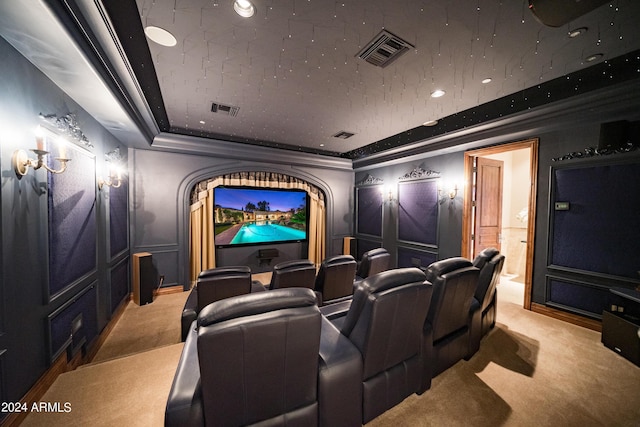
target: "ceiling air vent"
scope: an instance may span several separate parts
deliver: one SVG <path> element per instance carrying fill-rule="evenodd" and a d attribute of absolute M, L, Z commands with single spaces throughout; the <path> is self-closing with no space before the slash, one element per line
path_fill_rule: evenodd
<path fill-rule="evenodd" d="M 398 57 L 414 46 L 404 40 L 385 30 L 382 30 L 375 38 L 356 55 L 358 57 L 376 66 L 383 67 L 387 66 Z"/>
<path fill-rule="evenodd" d="M 211 110 L 213 113 L 217 113 L 227 115 L 234 117 L 238 114 L 239 108 L 240 107 L 226 105 L 214 102 L 213 104 L 212 102 Z"/>
<path fill-rule="evenodd" d="M 347 139 L 355 135 L 354 133 L 343 131 L 341 131 L 337 133 L 332 137 L 343 139 Z"/>

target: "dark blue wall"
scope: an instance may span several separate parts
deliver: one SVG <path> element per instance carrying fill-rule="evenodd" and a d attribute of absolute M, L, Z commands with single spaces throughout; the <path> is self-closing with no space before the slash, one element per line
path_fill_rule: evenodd
<path fill-rule="evenodd" d="M 640 91 L 640 81 L 636 80 L 599 94 L 590 94 L 584 97 L 576 97 L 523 114 L 520 120 L 515 116 L 485 126 L 443 136 L 433 143 L 414 146 L 354 162 L 356 183 L 370 175 L 384 180 L 384 184 L 396 185 L 399 177 L 419 167 L 440 172 L 444 180 L 461 182 L 463 176 L 464 151 L 535 138 L 539 138 L 539 144 L 536 199 L 537 203 L 532 282 L 532 301 L 588 317 L 599 318 L 598 309 L 605 306 L 609 287 L 613 286 L 634 287 L 640 283 L 640 278 L 626 279 L 596 272 L 561 270 L 549 267 L 552 263 L 549 258 L 550 234 L 550 172 L 552 167 L 568 164 L 590 166 L 605 162 L 614 163 L 640 161 L 640 150 L 631 153 L 558 161 L 553 160 L 573 152 L 584 152 L 586 148 L 599 146 L 601 124 L 618 120 L 639 121 L 640 99 L 631 95 Z M 450 205 L 448 201 L 441 206 L 439 217 L 437 259 L 460 255 L 462 232 L 462 199 L 459 195 Z M 382 246 L 398 257 L 398 264 L 406 264 L 412 255 L 396 240 L 397 206 L 385 206 Z M 637 206 L 640 193 L 628 194 L 628 206 Z M 598 200 L 592 201 L 604 209 L 611 205 Z M 589 249 L 576 246 L 572 250 L 585 251 Z M 630 136 L 638 142 L 637 132 Z M 598 307 L 594 312 L 584 307 Z M 422 262 L 429 262 L 424 249 L 425 257 Z M 606 186 L 615 185 L 611 182 L 604 182 Z"/>
<path fill-rule="evenodd" d="M 162 134 L 154 140 L 153 150 L 130 149 L 130 181 L 133 204 L 130 217 L 132 242 L 132 252 L 151 252 L 160 274 L 165 276 L 165 284 L 169 286 L 178 284 L 189 288 L 189 229 L 190 195 L 195 185 L 201 181 L 217 176 L 240 171 L 263 171 L 283 173 L 306 181 L 319 188 L 326 196 L 326 255 L 340 254 L 342 250 L 342 238 L 352 234 L 352 202 L 353 174 L 350 161 L 264 147 L 248 146 L 183 136 Z M 223 254 L 220 260 L 226 264 L 242 264 L 255 253 L 255 249 L 247 248 Z M 283 246 L 284 255 L 289 251 Z M 269 159 L 268 162 L 253 159 Z M 286 256 L 294 256 L 295 250 Z"/>
<path fill-rule="evenodd" d="M 0 197 L 2 211 L 0 252 L 2 256 L 0 278 L 0 401 L 18 401 L 33 385 L 50 365 L 52 358 L 63 353 L 68 345 L 71 323 L 81 315 L 84 327 L 78 332 L 91 344 L 110 319 L 115 308 L 129 292 L 128 241 L 128 225 L 124 225 L 124 239 L 121 231 L 113 230 L 118 241 L 116 254 L 109 251 L 109 221 L 110 215 L 109 190 L 97 191 L 96 175 L 103 175 L 106 168 L 104 154 L 120 144 L 88 114 L 4 40 L 0 38 L 0 167 L 3 176 Z M 35 129 L 41 122 L 40 113 L 62 116 L 71 113 L 75 114 L 81 129 L 94 146 L 83 161 L 78 157 L 68 165 L 68 177 L 75 176 L 77 181 L 63 187 L 50 185 L 45 170 L 30 170 L 26 176 L 18 178 L 14 172 L 11 161 L 14 150 L 35 148 Z M 80 273 L 58 282 L 52 275 L 58 268 L 49 268 L 50 250 L 56 247 L 72 247 L 80 232 L 51 233 L 49 218 L 54 228 L 67 215 L 73 215 L 75 210 L 64 211 L 65 202 L 82 200 L 86 201 L 87 211 L 80 220 L 90 220 L 92 227 L 84 228 L 92 233 L 87 240 L 95 251 Z M 126 192 L 119 195 L 116 211 L 119 222 L 127 221 L 128 199 Z M 89 164 L 97 173 L 73 174 L 74 166 L 80 167 L 84 163 Z M 52 214 L 47 211 L 53 199 L 60 201 Z M 60 199 L 61 191 L 71 191 L 67 198 Z M 66 267 L 73 271 L 73 258 Z M 58 283 L 52 293 L 51 283 Z M 76 231 L 84 227 L 79 223 Z M 112 293 L 112 281 L 116 290 Z"/>

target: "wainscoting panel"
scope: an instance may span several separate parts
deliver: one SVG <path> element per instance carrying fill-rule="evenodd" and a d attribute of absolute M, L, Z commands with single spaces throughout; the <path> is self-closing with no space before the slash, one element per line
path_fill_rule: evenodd
<path fill-rule="evenodd" d="M 397 265 L 399 268 L 408 267 L 416 267 L 424 269 L 437 260 L 438 255 L 437 252 L 433 252 L 407 247 L 398 247 L 397 252 Z"/>
<path fill-rule="evenodd" d="M 126 257 L 112 268 L 110 272 L 110 297 L 111 301 L 110 310 L 110 314 L 113 314 L 121 302 L 128 296 L 130 291 L 129 280 L 129 257 Z"/>
<path fill-rule="evenodd" d="M 550 268 L 567 269 L 638 281 L 640 266 L 637 255 L 640 251 L 640 163 L 606 163 L 552 168 L 552 191 L 550 207 L 551 211 Z"/>
<path fill-rule="evenodd" d="M 98 335 L 97 318 L 97 306 L 96 283 L 94 282 L 53 313 L 48 316 L 49 342 L 49 351 L 50 361 L 52 362 L 63 352 L 70 346 L 74 347 L 79 346 L 84 342 L 88 344 Z"/>
<path fill-rule="evenodd" d="M 415 181 L 398 183 L 398 240 L 402 241 L 435 246 L 437 245 L 438 231 L 438 179 L 428 179 Z"/>
<path fill-rule="evenodd" d="M 612 297 L 608 287 L 585 283 L 583 282 L 548 276 L 547 279 L 547 300 L 546 304 L 550 306 L 563 309 L 594 318 L 601 319 L 603 310 L 609 307 Z"/>
<path fill-rule="evenodd" d="M 51 299 L 67 286 L 96 269 L 97 252 L 96 247 L 96 178 L 95 157 L 84 150 L 68 147 L 68 155 L 71 159 L 65 172 L 61 174 L 47 174 L 49 189 L 48 197 L 49 239 L 49 295 Z"/>
<path fill-rule="evenodd" d="M 127 202 L 128 192 L 128 182 L 126 178 L 122 180 L 122 183 L 119 188 L 109 188 L 109 222 L 110 244 L 110 254 L 112 259 L 127 249 L 128 249 L 128 235 L 129 231 L 128 222 L 128 206 Z"/>
<path fill-rule="evenodd" d="M 382 237 L 382 210 L 381 185 L 374 185 L 376 186 L 360 187 L 356 188 L 356 226 L 357 234 L 364 234 L 378 237 Z"/>

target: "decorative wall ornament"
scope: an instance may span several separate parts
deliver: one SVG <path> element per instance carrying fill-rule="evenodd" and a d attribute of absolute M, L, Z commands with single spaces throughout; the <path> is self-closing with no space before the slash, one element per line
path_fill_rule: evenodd
<path fill-rule="evenodd" d="M 416 167 L 410 172 L 398 178 L 400 181 L 416 179 L 430 178 L 439 177 L 441 172 L 430 170 L 425 170 L 420 167 Z"/>
<path fill-rule="evenodd" d="M 368 185 L 374 185 L 383 184 L 384 180 L 380 178 L 373 177 L 372 175 L 368 174 L 367 175 L 364 180 L 361 181 L 356 184 L 357 186 Z"/>
<path fill-rule="evenodd" d="M 586 158 L 600 156 L 622 153 L 628 153 L 640 149 L 640 145 L 634 142 L 628 142 L 617 148 L 609 147 L 600 148 L 596 147 L 587 147 L 582 151 L 572 152 L 560 157 L 552 158 L 552 162 L 561 161 L 582 158 Z"/>
<path fill-rule="evenodd" d="M 74 114 L 70 113 L 60 117 L 55 114 L 49 114 L 45 115 L 40 113 L 40 118 L 47 123 L 54 127 L 57 132 L 64 136 L 68 137 L 84 146 L 88 148 L 94 148 L 94 146 L 83 133 L 80 128 Z"/>
<path fill-rule="evenodd" d="M 115 163 L 121 163 L 123 159 L 123 158 L 120 152 L 120 147 L 118 146 L 113 150 L 109 152 L 105 153 L 104 158 L 105 156 L 105 161 Z"/>

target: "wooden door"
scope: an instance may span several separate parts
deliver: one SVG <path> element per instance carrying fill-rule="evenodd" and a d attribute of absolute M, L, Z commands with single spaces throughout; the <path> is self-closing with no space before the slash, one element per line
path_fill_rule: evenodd
<path fill-rule="evenodd" d="M 474 257 L 485 248 L 492 247 L 500 250 L 502 209 L 502 197 L 503 163 L 502 161 L 479 157 L 478 156 L 476 166 L 476 179 L 474 227 Z"/>

